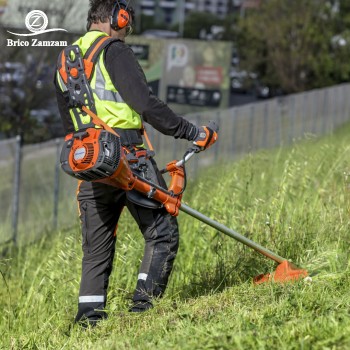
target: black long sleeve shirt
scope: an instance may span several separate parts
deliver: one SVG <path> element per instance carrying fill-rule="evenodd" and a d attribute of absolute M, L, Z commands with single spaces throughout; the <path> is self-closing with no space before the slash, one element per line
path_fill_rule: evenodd
<path fill-rule="evenodd" d="M 135 56 L 131 48 L 122 41 L 116 41 L 109 45 L 105 50 L 104 54 L 105 66 L 115 87 L 125 102 L 134 110 L 142 116 L 144 120 L 163 134 L 172 136 L 176 138 L 183 138 L 191 141 L 196 137 L 197 131 L 197 127 L 185 119 L 175 113 L 162 101 L 150 92 L 144 73 Z M 58 106 L 65 130 L 69 133 L 74 130 L 72 122 L 70 117 L 67 103 L 55 79 L 56 91 Z"/>

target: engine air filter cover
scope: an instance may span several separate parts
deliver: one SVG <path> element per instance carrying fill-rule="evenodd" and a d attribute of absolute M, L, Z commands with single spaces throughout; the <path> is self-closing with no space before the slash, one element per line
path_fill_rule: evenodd
<path fill-rule="evenodd" d="M 72 135 L 64 144 L 62 149 L 60 161 L 62 169 L 68 174 L 80 180 L 91 181 L 103 179 L 112 175 L 119 167 L 121 156 L 123 151 L 119 137 L 103 129 L 90 128 L 82 132 L 78 132 Z"/>

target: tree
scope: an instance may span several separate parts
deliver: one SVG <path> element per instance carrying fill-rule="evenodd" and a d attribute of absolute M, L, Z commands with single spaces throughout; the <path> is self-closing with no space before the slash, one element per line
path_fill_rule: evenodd
<path fill-rule="evenodd" d="M 55 93 L 53 83 L 53 76 L 58 54 L 62 47 L 8 47 L 4 45 L 5 49 L 0 51 L 0 72 L 8 76 L 0 81 L 0 132 L 6 137 L 21 136 L 24 143 L 33 143 L 43 141 L 55 137 L 64 135 L 55 100 Z M 9 5 L 9 9 L 4 22 L 9 25 L 13 25 L 12 21 L 24 27 L 25 14 L 32 10 L 31 6 L 38 6 L 53 20 L 51 25 L 59 27 L 62 20 L 66 19 L 75 4 L 74 0 L 42 2 L 34 0 L 29 1 L 24 5 L 22 1 L 14 0 Z M 72 35 L 68 33 L 56 32 L 46 34 L 41 40 L 59 40 L 71 42 Z M 13 77 L 6 72 L 5 61 L 8 66 L 17 65 L 16 72 L 13 72 Z M 8 38 L 7 28 L 0 27 L 1 38 Z"/>
<path fill-rule="evenodd" d="M 62 136 L 62 127 L 55 130 L 52 126 L 57 122 L 58 114 L 48 110 L 49 106 L 52 102 L 55 96 L 52 82 L 53 78 L 53 69 L 47 63 L 47 51 L 44 51 L 40 56 L 34 56 L 33 62 L 17 61 L 13 56 L 11 60 L 6 61 L 8 66 L 15 64 L 21 66 L 9 74 L 8 81 L 1 82 L 0 91 L 1 95 L 0 102 L 0 132 L 7 137 L 13 137 L 19 134 L 24 143 L 33 143 L 43 141 L 58 136 Z M 7 69 L 5 65 L 1 67 L 2 73 Z"/>
<path fill-rule="evenodd" d="M 344 51 L 340 53 L 333 50 L 331 44 L 335 31 L 335 24 L 337 16 L 327 2 L 320 0 L 270 0 L 263 2 L 261 7 L 257 10 L 247 12 L 245 17 L 240 19 L 237 32 L 238 48 L 244 68 L 257 73 L 265 83 L 274 86 L 279 86 L 286 92 L 295 92 L 334 84 L 341 74 L 344 77 L 344 69 L 349 72 L 349 66 L 347 62 L 340 67 L 336 67 L 334 62 L 345 55 Z"/>
<path fill-rule="evenodd" d="M 167 25 L 164 23 L 156 23 L 155 19 L 153 16 L 143 15 L 145 14 L 140 14 L 136 20 L 136 25 L 139 29 L 139 31 L 136 31 L 135 34 L 141 34 L 145 31 L 151 29 L 156 29 L 154 28 L 161 29 L 168 29 Z"/>
<path fill-rule="evenodd" d="M 211 27 L 221 25 L 224 23 L 221 19 L 214 15 L 202 12 L 191 12 L 186 18 L 184 28 L 184 37 L 187 38 L 196 39 L 200 38 L 200 34 L 203 29 L 208 33 L 212 32 L 211 31 Z"/>

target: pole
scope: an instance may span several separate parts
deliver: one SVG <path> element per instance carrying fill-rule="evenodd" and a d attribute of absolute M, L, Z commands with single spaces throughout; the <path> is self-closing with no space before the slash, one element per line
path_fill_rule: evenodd
<path fill-rule="evenodd" d="M 141 34 L 142 30 L 142 9 L 140 1 L 134 1 L 133 5 L 135 9 L 136 17 L 136 32 L 139 36 Z"/>
<path fill-rule="evenodd" d="M 19 207 L 20 186 L 21 168 L 21 137 L 19 134 L 16 138 L 15 164 L 15 169 L 13 191 L 12 217 L 12 239 L 15 245 L 17 244 L 18 227 Z"/>
<path fill-rule="evenodd" d="M 55 173 L 54 194 L 54 198 L 53 219 L 53 229 L 57 231 L 58 223 L 58 209 L 59 197 L 60 177 L 60 139 L 56 139 L 56 156 Z"/>
<path fill-rule="evenodd" d="M 185 0 L 180 0 L 179 17 L 179 33 L 181 38 L 183 38 L 184 34 L 184 30 L 185 12 Z"/>
<path fill-rule="evenodd" d="M 201 213 L 197 211 L 182 203 L 179 209 L 184 212 L 193 217 L 205 223 L 221 232 L 242 243 L 278 263 L 288 260 L 278 255 L 247 238 L 219 223 L 207 217 Z"/>

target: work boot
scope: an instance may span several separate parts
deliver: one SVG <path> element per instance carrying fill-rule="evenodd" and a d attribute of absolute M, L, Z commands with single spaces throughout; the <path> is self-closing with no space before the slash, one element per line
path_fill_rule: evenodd
<path fill-rule="evenodd" d="M 94 310 L 90 310 L 90 311 L 83 314 L 79 311 L 75 319 L 75 323 L 79 324 L 82 328 L 86 329 L 90 327 L 93 328 L 97 325 L 98 322 L 104 319 L 107 319 L 108 316 L 106 312 L 102 311 Z"/>
<path fill-rule="evenodd" d="M 103 317 L 95 316 L 91 317 L 86 317 L 76 322 L 76 323 L 84 329 L 93 328 L 98 324 L 98 322 L 104 319 Z"/>
<path fill-rule="evenodd" d="M 135 301 L 134 300 L 133 305 L 129 310 L 129 312 L 144 312 L 152 308 L 153 308 L 153 304 L 149 301 Z"/>

